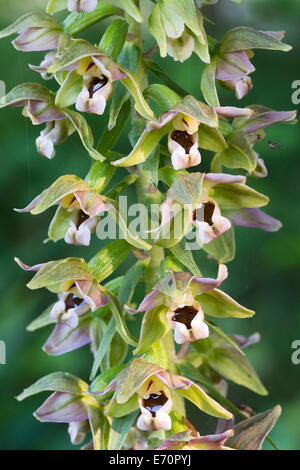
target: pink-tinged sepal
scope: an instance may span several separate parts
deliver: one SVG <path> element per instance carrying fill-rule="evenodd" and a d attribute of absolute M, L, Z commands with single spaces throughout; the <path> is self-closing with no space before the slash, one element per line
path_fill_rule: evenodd
<path fill-rule="evenodd" d="M 85 12 L 89 13 L 94 11 L 97 5 L 97 0 L 68 0 L 68 10 L 72 12 Z"/>
<path fill-rule="evenodd" d="M 233 175 L 222 173 L 206 173 L 204 177 L 204 183 L 208 185 L 208 186 L 212 186 L 216 184 L 232 184 L 236 183 L 245 184 L 246 182 L 246 177 L 241 175 Z"/>
<path fill-rule="evenodd" d="M 43 351 L 47 354 L 53 356 L 61 355 L 66 353 L 80 348 L 86 345 L 91 343 L 90 330 L 90 322 L 79 322 L 78 326 L 75 329 L 63 323 L 58 323 L 44 345 L 43 346 Z"/>
<path fill-rule="evenodd" d="M 125 305 L 125 308 L 128 313 L 133 314 L 140 313 L 149 310 L 153 309 L 153 308 L 162 304 L 164 296 L 163 295 L 159 290 L 155 289 L 150 293 L 149 293 L 141 303 L 138 309 L 133 309 Z"/>
<path fill-rule="evenodd" d="M 268 232 L 276 232 L 282 228 L 282 223 L 278 220 L 260 210 L 256 208 L 245 208 L 247 209 L 232 210 L 228 210 L 227 214 L 233 225 L 246 227 L 257 228 L 261 229 Z"/>
<path fill-rule="evenodd" d="M 61 30 L 53 30 L 46 28 L 28 28 L 22 32 L 12 43 L 16 49 L 24 52 L 39 51 L 53 50 L 57 48 L 58 44 L 59 37 L 61 33 Z"/>
<path fill-rule="evenodd" d="M 264 128 L 269 127 L 278 123 L 292 123 L 296 121 L 297 115 L 297 111 L 274 111 L 268 108 L 260 106 L 252 106 L 253 110 L 255 111 L 255 115 L 244 124 L 243 129 L 247 135 L 248 134 L 254 133 Z"/>
<path fill-rule="evenodd" d="M 216 107 L 215 109 L 217 113 L 219 118 L 249 118 L 255 114 L 253 110 L 249 108 L 241 108 L 229 106 L 225 106 L 227 107 Z"/>
<path fill-rule="evenodd" d="M 218 288 L 223 281 L 228 277 L 228 271 L 226 265 L 220 263 L 218 271 L 218 275 L 216 279 L 210 278 L 201 278 L 193 277 L 193 278 L 190 285 L 193 293 L 194 295 L 198 295 L 209 291 Z"/>
<path fill-rule="evenodd" d="M 15 257 L 14 260 L 23 270 L 28 271 L 32 271 L 36 272 L 40 270 L 46 263 L 36 264 L 38 265 L 29 266 L 23 263 L 19 258 Z"/>
<path fill-rule="evenodd" d="M 47 53 L 44 58 L 38 66 L 33 65 L 29 64 L 30 69 L 39 73 L 44 80 L 48 80 L 52 78 L 53 76 L 54 75 L 48 73 L 48 67 L 50 67 L 53 63 L 56 53 L 56 51 L 52 51 L 48 53 Z"/>
<path fill-rule="evenodd" d="M 59 392 L 55 392 L 43 403 L 44 404 L 35 411 L 34 415 L 39 421 L 46 422 L 62 423 L 77 422 L 85 420 L 88 418 L 87 411 L 80 397 L 74 399 L 74 396 L 68 393 Z"/>

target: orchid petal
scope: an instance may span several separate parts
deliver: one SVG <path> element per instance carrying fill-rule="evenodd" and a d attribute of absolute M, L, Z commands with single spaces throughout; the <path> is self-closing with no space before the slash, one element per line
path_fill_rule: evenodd
<path fill-rule="evenodd" d="M 228 277 L 228 273 L 226 265 L 220 263 L 219 267 L 217 279 L 207 278 L 199 278 L 193 277 L 192 281 L 191 282 L 191 288 L 194 294 L 198 295 L 216 288 Z"/>

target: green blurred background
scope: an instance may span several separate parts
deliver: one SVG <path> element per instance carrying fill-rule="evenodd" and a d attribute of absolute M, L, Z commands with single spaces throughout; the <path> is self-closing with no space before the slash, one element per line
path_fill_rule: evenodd
<path fill-rule="evenodd" d="M 57 157 L 50 162 L 36 153 L 34 141 L 40 131 L 21 115 L 20 108 L 1 110 L 1 168 L 0 177 L 1 199 L 1 294 L 0 339 L 7 344 L 7 365 L 0 365 L 0 449 L 71 449 L 65 425 L 41 424 L 32 417 L 32 413 L 46 397 L 39 395 L 19 404 L 13 397 L 42 376 L 57 370 L 69 371 L 87 380 L 91 364 L 91 356 L 87 347 L 60 357 L 48 357 L 40 350 L 50 331 L 42 330 L 32 333 L 26 332 L 26 325 L 54 299 L 47 291 L 29 292 L 24 285 L 30 278 L 13 263 L 13 257 L 18 256 L 28 264 L 74 255 L 88 258 L 102 246 L 95 237 L 90 248 L 77 248 L 60 243 L 43 244 L 50 218 L 49 212 L 35 217 L 13 213 L 13 207 L 24 207 L 30 200 L 62 174 L 71 172 L 84 177 L 89 167 L 89 157 L 83 150 L 76 135 L 57 149 Z M 241 303 L 255 309 L 257 314 L 254 318 L 246 320 L 226 320 L 222 325 L 227 333 L 249 334 L 258 330 L 262 336 L 262 342 L 248 350 L 249 357 L 270 393 L 268 397 L 261 398 L 241 387 L 230 386 L 229 398 L 237 404 L 246 403 L 259 412 L 280 403 L 284 411 L 271 436 L 282 449 L 300 449 L 300 391 L 299 387 L 300 367 L 291 363 L 291 343 L 300 337 L 299 286 L 300 240 L 298 210 L 300 162 L 299 155 L 299 127 L 278 125 L 268 131 L 268 138 L 256 147 L 268 166 L 269 174 L 267 179 L 251 181 L 252 186 L 270 196 L 271 202 L 267 209 L 269 213 L 283 221 L 284 227 L 279 233 L 269 234 L 253 229 L 237 229 L 237 257 L 229 266 L 229 278 L 224 284 L 224 289 Z M 229 29 L 235 26 L 246 25 L 265 30 L 287 30 L 286 41 L 295 47 L 290 53 L 256 51 L 254 62 L 257 69 L 253 76 L 254 90 L 241 102 L 244 106 L 257 103 L 283 110 L 295 109 L 291 99 L 293 81 L 300 78 L 299 58 L 300 40 L 298 33 L 300 14 L 300 2 L 296 0 L 246 0 L 240 5 L 227 0 L 219 0 L 218 4 L 205 10 L 205 15 L 215 22 L 217 26 L 206 23 L 209 33 L 219 38 Z M 27 63 L 39 64 L 42 54 L 16 52 L 7 38 L 0 41 L 1 77 L 8 90 L 23 81 L 40 81 L 39 76 L 28 69 Z M 167 59 L 162 62 L 164 69 L 192 94 L 201 99 L 199 84 L 201 69 L 198 58 L 194 57 L 182 65 Z M 0 27 L 4 27 L 26 12 L 44 7 L 46 0 L 0 0 Z M 212 422 L 198 413 L 198 428 L 202 434 L 211 431 Z M 88 38 L 92 41 L 99 41 L 105 24 L 89 29 Z M 97 139 L 105 125 L 105 117 L 91 118 Z M 232 93 L 223 91 L 222 104 L 238 104 Z M 199 263 L 204 261 L 206 273 L 211 274 L 216 267 L 199 254 Z M 273 150 L 267 146 L 268 140 L 279 142 L 280 146 Z M 124 153 L 130 149 L 125 138 L 120 147 Z M 123 272 L 132 264 L 129 258 L 118 272 Z M 208 153 L 202 160 L 209 161 L 212 155 Z"/>

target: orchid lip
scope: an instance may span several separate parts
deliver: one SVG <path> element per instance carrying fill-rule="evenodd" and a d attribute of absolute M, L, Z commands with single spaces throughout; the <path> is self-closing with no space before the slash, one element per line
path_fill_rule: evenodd
<path fill-rule="evenodd" d="M 168 398 L 162 389 L 159 394 L 155 393 L 152 393 L 147 396 L 146 395 L 143 399 L 143 407 L 149 411 L 152 415 L 154 418 L 156 415 L 157 411 L 163 407 L 168 400 Z"/>
<path fill-rule="evenodd" d="M 196 315 L 197 315 L 198 311 L 195 307 L 186 305 L 187 306 L 181 307 L 183 308 L 178 308 L 174 311 L 174 315 L 172 319 L 173 321 L 182 323 L 186 326 L 187 330 L 193 329 L 192 328 L 192 324 L 191 326 L 192 321 Z"/>
<path fill-rule="evenodd" d="M 102 78 L 94 77 L 91 81 L 88 88 L 90 98 L 92 98 L 94 94 L 95 93 L 102 88 L 108 83 L 108 78 L 104 76 Z"/>
<path fill-rule="evenodd" d="M 80 210 L 77 216 L 77 225 L 76 223 L 77 230 L 88 218 L 89 220 L 89 215 L 87 214 L 82 210 Z"/>
<path fill-rule="evenodd" d="M 206 222 L 209 226 L 213 226 L 213 220 L 212 220 L 215 208 L 215 204 L 211 201 L 202 204 L 200 208 L 194 210 L 193 213 L 193 221 L 199 220 Z"/>
<path fill-rule="evenodd" d="M 193 140 L 191 136 L 187 131 L 176 130 L 171 134 L 171 139 L 178 143 L 179 145 L 183 147 L 186 153 L 189 154 L 190 150 L 194 144 Z"/>
<path fill-rule="evenodd" d="M 71 293 L 70 293 L 65 300 L 66 311 L 70 310 L 69 309 L 78 307 L 84 303 L 85 303 L 82 298 L 80 298 Z"/>

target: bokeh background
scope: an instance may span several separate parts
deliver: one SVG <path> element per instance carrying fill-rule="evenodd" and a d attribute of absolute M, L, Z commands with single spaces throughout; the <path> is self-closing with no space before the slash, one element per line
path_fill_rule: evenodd
<path fill-rule="evenodd" d="M 22 207 L 60 175 L 71 172 L 84 177 L 89 167 L 90 162 L 76 135 L 58 148 L 56 158 L 49 162 L 36 153 L 34 141 L 40 131 L 21 115 L 20 108 L 11 108 L 0 112 L 1 134 L 0 152 L 1 156 L 0 187 L 1 193 L 1 280 L 0 339 L 7 344 L 7 364 L 0 367 L 0 449 L 71 449 L 65 425 L 41 424 L 32 417 L 32 413 L 46 397 L 41 395 L 19 403 L 13 398 L 24 388 L 42 376 L 57 370 L 69 371 L 87 380 L 91 364 L 91 356 L 87 347 L 60 357 L 48 357 L 40 349 L 49 334 L 49 329 L 32 333 L 26 332 L 26 326 L 53 301 L 53 296 L 45 291 L 28 291 L 25 286 L 30 276 L 20 270 L 13 261 L 13 256 L 18 256 L 29 264 L 73 255 L 89 257 L 102 246 L 95 237 L 91 248 L 77 248 L 60 243 L 42 243 L 46 236 L 50 213 L 37 216 L 15 214 L 13 207 Z M 270 408 L 280 402 L 284 411 L 271 436 L 282 449 L 300 449 L 300 390 L 299 385 L 300 367 L 291 363 L 291 343 L 300 337 L 299 286 L 300 244 L 299 211 L 299 183 L 300 167 L 298 126 L 279 125 L 267 131 L 269 137 L 258 146 L 259 153 L 265 160 L 269 170 L 269 178 L 250 181 L 254 187 L 270 196 L 271 200 L 267 212 L 282 220 L 284 227 L 279 233 L 271 234 L 252 229 L 237 229 L 237 257 L 229 266 L 229 278 L 224 285 L 225 290 L 243 304 L 255 309 L 257 313 L 254 319 L 227 321 L 223 326 L 227 333 L 249 334 L 259 330 L 263 341 L 248 351 L 249 357 L 269 391 L 268 397 L 261 398 L 241 387 L 230 386 L 229 398 L 237 404 L 246 403 L 259 412 Z M 300 78 L 300 39 L 299 34 L 300 4 L 299 0 L 246 0 L 240 5 L 227 0 L 219 0 L 218 5 L 207 7 L 205 15 L 217 25 L 206 23 L 211 34 L 219 38 L 231 27 L 249 25 L 262 30 L 287 30 L 286 41 L 295 47 L 290 53 L 256 51 L 254 62 L 257 69 L 253 76 L 254 90 L 242 101 L 244 106 L 258 103 L 280 110 L 288 110 L 296 108 L 291 102 L 292 82 Z M 0 41 L 1 77 L 9 90 L 23 81 L 40 81 L 39 76 L 28 69 L 27 63 L 38 64 L 42 56 L 38 53 L 23 53 L 15 51 L 8 38 Z M 201 99 L 200 82 L 201 66 L 194 56 L 183 66 L 168 59 L 163 61 L 163 68 L 192 94 Z M 46 0 L 0 0 L 0 27 L 4 27 L 26 12 L 44 7 Z M 88 30 L 88 39 L 97 42 L 105 28 L 104 24 Z M 105 125 L 105 116 L 91 120 L 97 138 Z M 204 433 L 210 430 L 210 421 L 198 414 L 199 430 Z M 223 91 L 221 95 L 223 104 L 238 104 L 232 93 Z M 210 275 L 213 268 L 200 253 L 199 262 L 204 262 Z M 125 136 L 120 146 L 123 153 L 130 149 Z M 272 149 L 267 144 L 268 139 L 280 143 L 280 147 Z M 128 259 L 118 272 L 125 272 L 132 260 Z M 209 161 L 212 156 L 208 153 L 204 160 Z"/>

